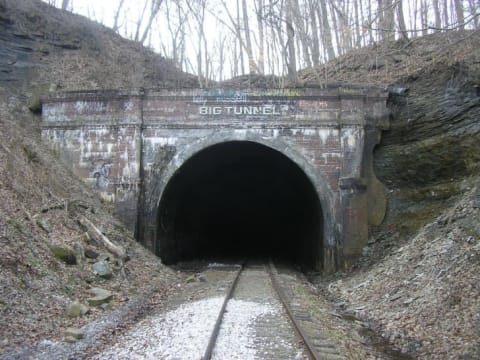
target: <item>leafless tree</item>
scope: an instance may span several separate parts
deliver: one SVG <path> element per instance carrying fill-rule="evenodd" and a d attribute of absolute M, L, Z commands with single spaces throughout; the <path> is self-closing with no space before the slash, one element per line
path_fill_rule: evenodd
<path fill-rule="evenodd" d="M 205 35 L 205 20 L 208 0 L 197 0 L 193 1 L 185 1 L 190 11 L 190 14 L 195 18 L 195 27 L 197 35 L 196 45 L 197 47 L 196 52 L 197 64 L 197 75 L 200 86 L 208 86 L 209 72 L 209 56 L 208 52 L 207 39 Z"/>
<path fill-rule="evenodd" d="M 62 4 L 61 6 L 62 10 L 67 10 L 68 6 L 69 6 L 70 2 L 69 0 L 62 0 Z"/>
<path fill-rule="evenodd" d="M 294 0 L 287 0 L 286 5 L 286 15 L 285 22 L 287 38 L 286 46 L 287 52 L 286 64 L 287 68 L 287 77 L 291 83 L 296 83 L 297 74 L 296 73 L 296 58 L 294 37 L 295 33 L 294 29 L 293 10 L 294 4 Z"/>
<path fill-rule="evenodd" d="M 396 8 L 396 13 L 398 24 L 399 31 L 401 35 L 402 35 L 404 39 L 408 40 L 408 34 L 405 21 L 403 9 L 403 0 L 398 0 L 395 6 Z"/>
<path fill-rule="evenodd" d="M 465 28 L 465 24 L 464 26 L 465 21 L 464 12 L 463 2 L 460 0 L 454 0 L 455 11 L 457 20 L 457 26 L 460 28 L 458 29 L 464 30 Z"/>
<path fill-rule="evenodd" d="M 170 57 L 179 68 L 182 68 L 185 57 L 185 48 L 186 32 L 185 28 L 188 16 L 180 1 L 172 2 L 167 1 L 165 4 L 165 17 L 169 34 L 170 46 L 168 51 L 166 45 L 162 44 L 163 51 L 166 57 Z"/>
<path fill-rule="evenodd" d="M 111 15 L 113 30 L 144 44 L 148 43 L 161 51 L 181 68 L 197 73 L 202 86 L 207 86 L 209 77 L 217 79 L 249 73 L 274 73 L 288 76 L 291 82 L 295 82 L 297 67 L 318 66 L 353 49 L 383 40 L 408 39 L 438 31 L 472 29 L 479 28 L 480 21 L 478 0 L 256 0 L 136 0 L 136 19 L 132 19 L 132 7 L 135 0 L 117 0 L 117 5 Z M 69 0 L 43 0 L 61 8 L 75 11 L 74 1 Z M 207 33 L 213 17 L 218 27 L 214 33 Z M 96 18 L 97 13 L 94 7 L 87 9 L 89 16 Z"/>
<path fill-rule="evenodd" d="M 249 62 L 249 68 L 250 74 L 254 74 L 257 73 L 256 64 L 254 58 L 252 45 L 251 38 L 251 32 L 249 24 L 249 15 L 247 7 L 246 0 L 242 0 L 243 23 L 245 38 L 245 40 L 246 50 Z"/>
<path fill-rule="evenodd" d="M 254 0 L 257 24 L 258 34 L 258 50 L 257 69 L 259 73 L 263 74 L 265 69 L 264 70 L 265 54 L 265 41 L 264 18 L 264 0 Z"/>
<path fill-rule="evenodd" d="M 124 4 L 124 1 L 126 0 L 119 0 L 119 2 L 115 13 L 113 26 L 113 30 L 117 32 L 118 32 L 119 28 L 119 17 Z"/>
<path fill-rule="evenodd" d="M 434 14 L 435 20 L 434 25 L 435 23 L 435 31 L 439 31 L 441 28 L 441 17 L 439 0 L 432 0 L 432 7 Z"/>

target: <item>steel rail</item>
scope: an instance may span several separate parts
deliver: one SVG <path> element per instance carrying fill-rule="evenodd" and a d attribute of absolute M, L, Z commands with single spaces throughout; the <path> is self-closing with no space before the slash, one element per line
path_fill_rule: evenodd
<path fill-rule="evenodd" d="M 286 298 L 276 277 L 277 273 L 275 266 L 271 259 L 269 262 L 269 272 L 273 287 L 280 299 L 298 335 L 302 340 L 311 358 L 315 360 L 319 360 L 322 359 L 316 350 L 306 334 L 295 317 L 293 313 L 292 309 L 286 300 Z"/>
<path fill-rule="evenodd" d="M 208 344 L 204 354 L 201 360 L 210 360 L 212 355 L 213 351 L 220 329 L 221 323 L 222 323 L 226 308 L 227 305 L 232 296 L 237 284 L 241 273 L 244 267 L 244 263 L 241 263 L 233 281 L 231 284 L 229 289 L 226 295 L 218 316 Z"/>

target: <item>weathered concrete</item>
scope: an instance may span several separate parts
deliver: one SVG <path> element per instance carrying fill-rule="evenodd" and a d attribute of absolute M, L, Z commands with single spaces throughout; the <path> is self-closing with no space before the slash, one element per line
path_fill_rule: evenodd
<path fill-rule="evenodd" d="M 322 233 L 318 241 L 322 244 L 317 251 L 315 267 L 330 271 L 349 264 L 352 259 L 359 255 L 367 240 L 369 223 L 374 224 L 381 222 L 386 206 L 383 188 L 373 173 L 372 152 L 380 137 L 380 131 L 389 127 L 385 92 L 380 89 L 336 86 L 326 88 L 264 89 L 244 90 L 218 89 L 80 92 L 59 94 L 43 100 L 43 137 L 72 168 L 75 173 L 98 190 L 102 197 L 115 203 L 119 215 L 143 243 L 162 257 L 168 231 L 162 225 L 162 201 L 170 183 L 190 159 L 217 144 L 251 142 L 262 145 L 285 156 L 300 168 L 311 183 L 318 197 L 321 209 Z"/>

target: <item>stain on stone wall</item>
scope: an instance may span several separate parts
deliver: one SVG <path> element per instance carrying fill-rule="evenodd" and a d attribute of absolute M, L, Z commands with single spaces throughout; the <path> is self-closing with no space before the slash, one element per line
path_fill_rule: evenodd
<path fill-rule="evenodd" d="M 368 209 L 373 209 L 375 222 L 382 217 L 382 206 L 368 206 L 368 200 L 377 201 L 383 197 L 372 194 L 383 190 L 373 172 L 371 153 L 381 131 L 388 127 L 388 113 L 386 109 L 386 94 L 382 89 L 338 86 L 326 88 L 274 89 L 246 90 L 224 89 L 168 90 L 88 92 L 58 94 L 43 101 L 43 137 L 78 176 L 97 190 L 103 198 L 114 203 L 120 217 L 145 245 L 158 253 L 157 239 L 158 205 L 169 180 L 188 158 L 205 148 L 222 142 L 235 141 L 250 141 L 257 142 L 277 150 L 293 160 L 307 175 L 319 194 L 326 224 L 323 239 L 324 254 L 330 254 L 323 268 L 333 268 L 343 263 L 344 253 L 350 257 L 360 253 L 367 240 L 363 230 L 368 226 Z M 347 191 L 347 183 L 363 184 L 365 191 Z M 374 136 L 366 136 L 367 131 L 374 131 Z"/>

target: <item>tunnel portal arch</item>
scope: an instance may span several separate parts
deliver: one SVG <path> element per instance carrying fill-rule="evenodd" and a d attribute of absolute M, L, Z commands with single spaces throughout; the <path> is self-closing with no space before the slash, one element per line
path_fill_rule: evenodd
<path fill-rule="evenodd" d="M 306 268 L 322 269 L 323 249 L 332 239 L 332 195 L 327 183 L 303 156 L 282 141 L 253 136 L 224 137 L 218 134 L 206 140 L 196 142 L 174 156 L 163 173 L 161 189 L 158 204 L 156 249 L 163 262 L 169 264 L 182 260 L 197 258 L 264 256 L 280 257 L 294 262 Z"/>
<path fill-rule="evenodd" d="M 389 94 L 386 88 L 359 84 L 306 84 L 298 87 L 286 88 L 126 89 L 102 91 L 90 90 L 53 94 L 42 100 L 42 138 L 67 162 L 74 173 L 93 188 L 104 199 L 112 203 L 119 218 L 143 245 L 158 255 L 162 250 L 159 244 L 164 226 L 159 215 L 160 202 L 170 185 L 194 156 L 210 146 L 231 141 L 249 141 L 263 145 L 284 155 L 301 169 L 300 179 L 308 179 L 315 190 L 311 192 L 319 199 L 323 229 L 318 237 L 321 242 L 315 260 L 317 269 L 329 272 L 350 267 L 362 253 L 368 241 L 369 226 L 380 224 L 386 212 L 387 200 L 385 188 L 375 176 L 373 165 L 373 149 L 380 140 L 381 132 L 389 128 L 390 112 L 385 104 Z M 104 181 L 98 182 L 95 169 L 99 166 L 109 166 Z"/>

